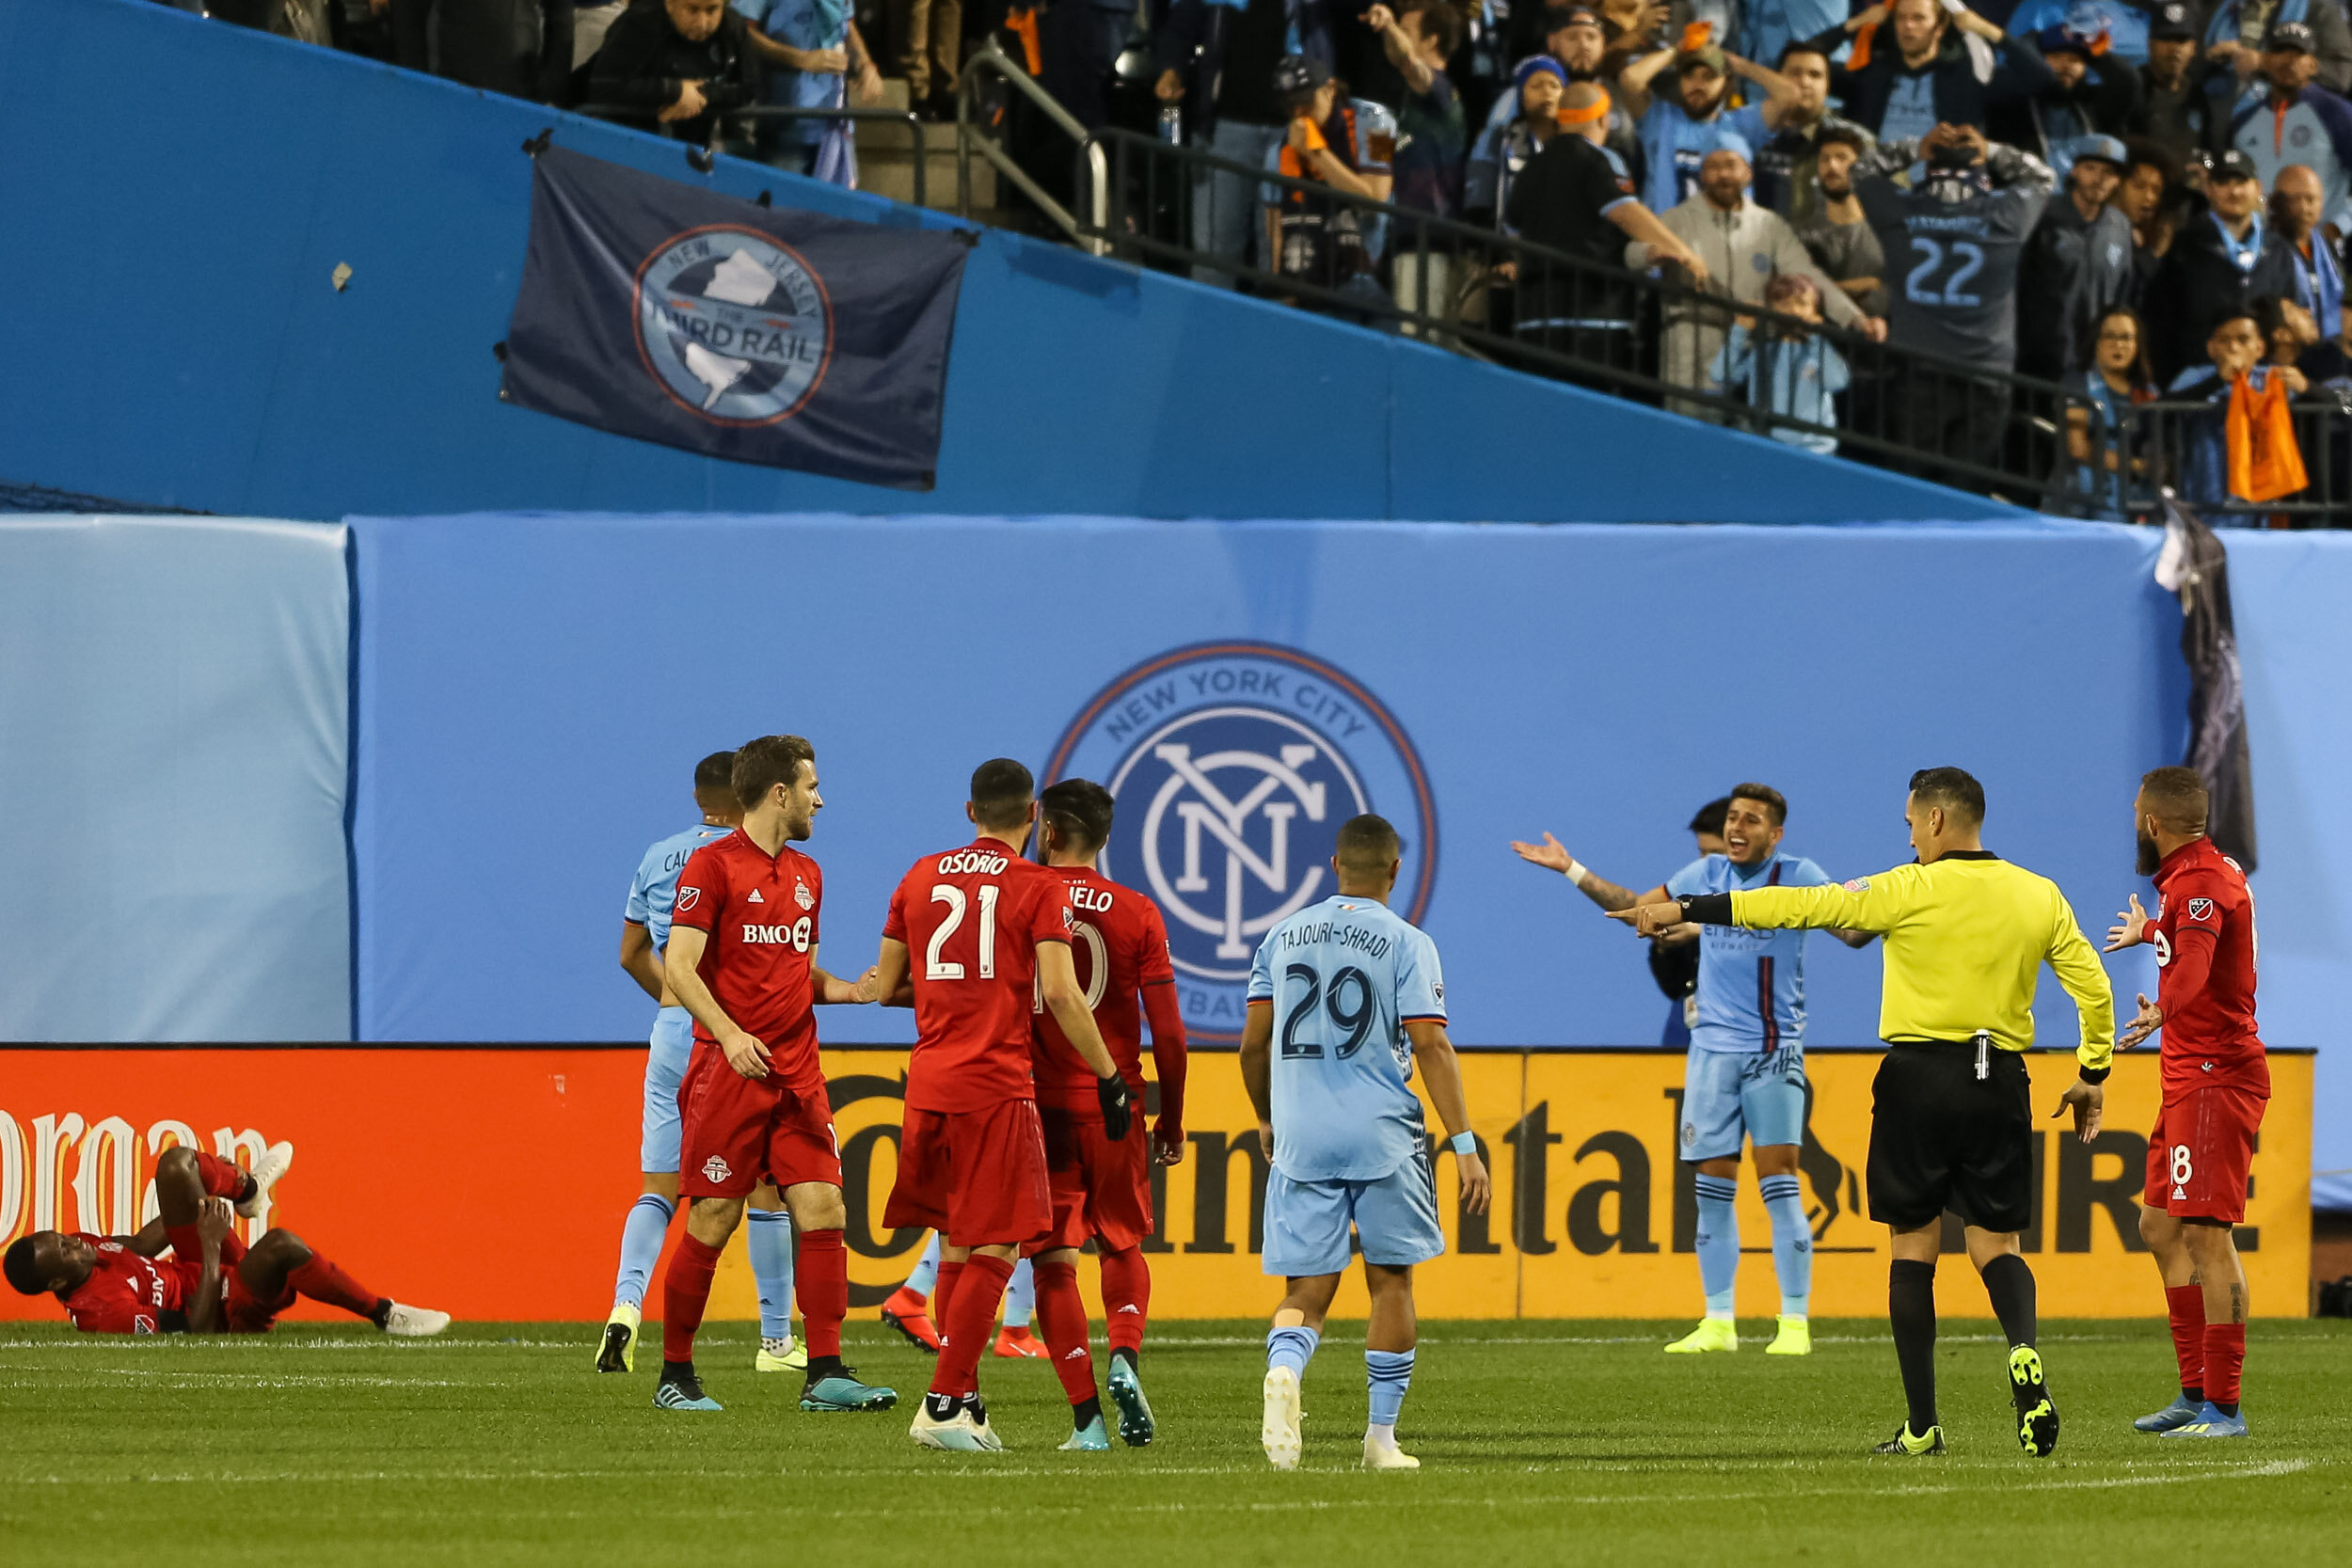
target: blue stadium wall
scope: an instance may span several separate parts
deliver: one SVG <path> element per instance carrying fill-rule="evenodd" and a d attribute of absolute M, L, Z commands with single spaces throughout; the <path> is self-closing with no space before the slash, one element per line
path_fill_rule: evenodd
<path fill-rule="evenodd" d="M 906 506 L 899 492 L 699 459 L 501 405 L 492 347 L 505 336 L 527 232 L 530 166 L 519 144 L 551 123 L 564 146 L 728 192 L 891 224 L 947 221 L 739 162 L 694 176 L 675 145 L 134 0 L 56 0 L 0 8 L 0 282 L 20 308 L 0 314 L 0 362 L 12 366 L 0 429 L 0 481 L 228 514 L 314 518 L 506 508 L 887 513 Z M 1997 504 L 1510 373 L 1426 348 L 996 231 L 974 252 L 959 312 L 937 490 L 926 510 L 983 515 L 1770 522 L 2014 516 Z"/>

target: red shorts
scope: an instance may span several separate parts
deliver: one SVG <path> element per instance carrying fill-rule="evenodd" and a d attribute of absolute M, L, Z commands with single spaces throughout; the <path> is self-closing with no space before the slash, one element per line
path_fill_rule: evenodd
<path fill-rule="evenodd" d="M 882 1218 L 886 1227 L 937 1228 L 948 1243 L 961 1247 L 1029 1243 L 1048 1234 L 1054 1216 L 1038 1109 L 1033 1100 L 1008 1101 L 985 1111 L 953 1114 L 908 1109 L 903 1123 L 897 1175 Z"/>
<path fill-rule="evenodd" d="M 1124 1140 L 1110 1141 L 1100 1116 L 1054 1107 L 1040 1109 L 1053 1212 L 1051 1234 L 1032 1246 L 1031 1251 L 1082 1247 L 1090 1240 L 1098 1240 L 1104 1250 L 1122 1251 L 1139 1244 L 1153 1230 L 1148 1137 L 1140 1117 L 1135 1119 Z"/>
<path fill-rule="evenodd" d="M 2244 1219 L 2254 1144 L 2265 1108 L 2265 1099 L 2241 1089 L 2217 1085 L 2197 1089 L 2164 1105 L 2149 1141 L 2143 1202 L 2174 1217 L 2213 1219 L 2235 1225 Z"/>
<path fill-rule="evenodd" d="M 746 1079 L 734 1069 L 718 1047 L 697 1040 L 678 1094 L 681 1121 L 680 1195 L 687 1197 L 743 1197 L 764 1178 L 781 1190 L 805 1181 L 841 1186 L 841 1167 L 830 1104 L 823 1097 L 797 1095 L 773 1070 L 764 1080 Z"/>
<path fill-rule="evenodd" d="M 277 1297 L 266 1299 L 255 1295 L 246 1286 L 238 1268 L 246 1250 L 233 1235 L 224 1240 L 220 1263 L 226 1277 L 220 1322 L 226 1333 L 259 1334 L 270 1331 L 277 1316 L 294 1304 L 297 1294 L 291 1285 L 283 1285 Z M 174 1269 L 181 1276 L 185 1303 L 194 1301 L 199 1282 L 200 1258 L 183 1261 L 175 1255 L 163 1265 Z"/>

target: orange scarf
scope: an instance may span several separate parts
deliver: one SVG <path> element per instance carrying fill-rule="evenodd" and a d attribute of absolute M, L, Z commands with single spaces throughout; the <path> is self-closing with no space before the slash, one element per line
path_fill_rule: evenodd
<path fill-rule="evenodd" d="M 2239 499 L 2258 503 L 2280 499 L 2306 488 L 2308 479 L 2293 426 L 2283 377 L 2269 374 L 2260 391 L 2254 388 L 2249 375 L 2242 374 L 2233 384 L 2225 423 L 2229 491 Z"/>

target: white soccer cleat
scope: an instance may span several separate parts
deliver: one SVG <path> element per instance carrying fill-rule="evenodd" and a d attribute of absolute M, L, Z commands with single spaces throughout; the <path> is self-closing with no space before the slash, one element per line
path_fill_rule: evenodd
<path fill-rule="evenodd" d="M 273 1187 L 289 1170 L 294 1156 L 294 1148 L 291 1141 L 280 1141 L 268 1147 L 249 1173 L 254 1180 L 255 1187 L 252 1196 L 233 1205 L 238 1216 L 250 1220 L 257 1217 L 268 1202 Z"/>
<path fill-rule="evenodd" d="M 927 1401 L 918 1401 L 915 1418 L 910 1427 L 910 1434 L 919 1446 L 944 1451 L 984 1452 L 1001 1451 L 1003 1445 L 983 1416 L 977 1418 L 968 1403 L 960 1403 L 952 1417 L 943 1420 L 931 1417 Z"/>
<path fill-rule="evenodd" d="M 1368 1435 L 1364 1443 L 1363 1468 L 1379 1471 L 1416 1470 L 1421 1467 L 1421 1460 L 1405 1452 L 1391 1441 L 1383 1443 Z"/>
<path fill-rule="evenodd" d="M 384 1332 L 394 1337 L 422 1338 L 439 1335 L 451 1325 L 452 1318 L 447 1312 L 405 1305 L 394 1300 L 382 1326 Z"/>
<path fill-rule="evenodd" d="M 1267 1371 L 1263 1384 L 1263 1403 L 1262 1444 L 1268 1460 L 1277 1470 L 1291 1471 L 1297 1466 L 1302 1450 L 1301 1425 L 1303 1418 L 1299 1383 L 1296 1373 L 1287 1367 L 1277 1367 Z"/>

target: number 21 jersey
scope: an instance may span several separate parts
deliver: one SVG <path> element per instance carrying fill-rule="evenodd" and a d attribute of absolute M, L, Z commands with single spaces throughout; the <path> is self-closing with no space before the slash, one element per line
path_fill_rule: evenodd
<path fill-rule="evenodd" d="M 1418 1151 L 1425 1135 L 1421 1103 L 1410 1086 L 1412 1053 L 1406 1022 L 1446 1020 L 1439 958 L 1430 938 L 1377 900 L 1337 895 L 1291 915 L 1269 932 L 1255 956 L 1248 993 L 1248 1004 L 1272 1007 L 1271 1087 L 1276 1167 L 1293 1180 L 1372 1180 L 1387 1176 Z"/>

